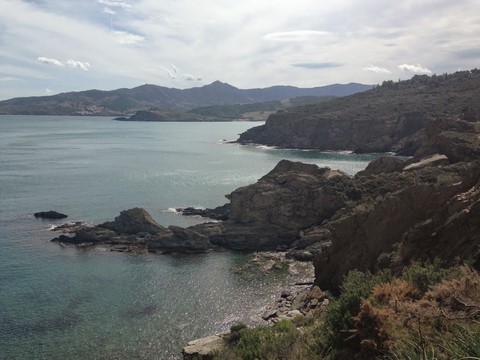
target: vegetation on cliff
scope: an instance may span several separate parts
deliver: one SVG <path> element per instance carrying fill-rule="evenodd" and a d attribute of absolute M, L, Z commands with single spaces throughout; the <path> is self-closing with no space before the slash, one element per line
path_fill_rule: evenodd
<path fill-rule="evenodd" d="M 414 263 L 400 272 L 383 271 L 374 275 L 368 272 L 350 271 L 343 281 L 341 295 L 330 304 L 307 317 L 300 316 L 292 321 L 282 320 L 273 326 L 251 329 L 239 326 L 233 329 L 229 344 L 221 354 L 217 354 L 217 359 L 240 359 L 244 360 L 265 359 L 418 359 L 426 360 L 443 359 L 480 359 L 480 274 L 466 265 L 443 268 L 439 260 L 422 264 Z"/>

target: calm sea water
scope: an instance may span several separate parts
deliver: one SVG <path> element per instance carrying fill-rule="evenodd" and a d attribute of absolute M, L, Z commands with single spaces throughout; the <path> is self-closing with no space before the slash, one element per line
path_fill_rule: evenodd
<path fill-rule="evenodd" d="M 202 220 L 195 218 L 186 218 L 170 212 L 169 208 L 191 206 L 213 207 L 227 202 L 223 196 L 238 187 L 252 183 L 269 171 L 283 158 L 328 166 L 352 174 L 364 168 L 372 156 L 271 149 L 225 144 L 222 140 L 234 140 L 240 132 L 259 124 L 239 122 L 229 123 L 137 123 L 113 121 L 109 118 L 89 117 L 0 116 L 0 359 L 177 359 L 186 341 L 227 329 L 238 320 L 247 320 L 272 298 L 284 284 L 295 281 L 288 274 L 278 273 L 266 275 L 234 272 L 249 259 L 245 254 L 226 252 L 186 256 L 142 255 L 61 247 L 48 241 L 56 235 L 48 230 L 63 221 L 39 220 L 33 217 L 34 212 L 52 209 L 69 214 L 68 220 L 97 223 L 113 219 L 122 210 L 137 206 L 146 208 L 160 224 L 189 226 Z"/>

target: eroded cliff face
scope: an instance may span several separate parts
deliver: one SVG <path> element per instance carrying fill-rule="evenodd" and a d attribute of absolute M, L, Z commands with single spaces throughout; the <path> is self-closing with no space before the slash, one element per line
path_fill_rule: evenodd
<path fill-rule="evenodd" d="M 263 126 L 253 128 L 242 134 L 238 140 L 241 144 L 256 143 L 287 148 L 315 149 L 324 150 L 350 150 L 358 153 L 387 152 L 393 151 L 405 155 L 412 155 L 418 148 L 424 137 L 421 131 L 429 117 L 421 112 L 390 113 L 379 116 L 372 115 L 364 108 L 357 111 L 349 110 L 344 110 L 332 113 L 320 113 L 313 107 L 307 107 L 291 112 L 284 111 L 271 115 Z"/>
<path fill-rule="evenodd" d="M 402 184 L 383 195 L 379 194 L 375 199 L 365 201 L 343 213 L 339 213 L 324 226 L 329 232 L 332 245 L 316 256 L 314 261 L 316 272 L 316 284 L 323 288 L 330 288 L 338 286 L 348 271 L 355 269 L 363 271 L 373 271 L 383 267 L 397 267 L 414 260 L 432 260 L 437 256 L 448 262 L 479 256 L 480 233 L 474 231 L 477 227 L 462 229 L 462 223 L 475 222 L 476 215 L 472 212 L 464 211 L 461 216 L 456 210 L 452 215 L 453 203 L 459 203 L 454 200 L 465 193 L 474 193 L 473 189 L 480 178 L 480 162 L 473 162 L 444 166 L 429 166 L 397 175 L 403 179 Z M 392 186 L 397 181 L 390 176 L 376 175 L 378 183 Z M 459 235 L 447 238 L 446 225 L 450 232 L 457 231 L 468 236 Z M 357 178 L 366 186 L 372 180 L 372 176 L 365 178 Z M 456 224 L 449 220 L 450 215 L 457 219 Z M 469 206 L 457 206 L 460 211 Z M 470 206 L 475 207 L 475 199 Z"/>

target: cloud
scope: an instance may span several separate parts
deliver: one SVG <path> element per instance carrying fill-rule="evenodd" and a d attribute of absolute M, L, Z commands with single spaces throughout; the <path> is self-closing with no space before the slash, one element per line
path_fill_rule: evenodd
<path fill-rule="evenodd" d="M 48 95 L 52 95 L 53 93 L 53 91 L 47 88 L 46 90 L 45 88 L 45 93 Z"/>
<path fill-rule="evenodd" d="M 432 74 L 433 72 L 429 69 L 418 64 L 417 65 L 407 64 L 401 64 L 403 65 L 399 65 L 398 68 L 404 71 L 407 71 L 416 74 Z"/>
<path fill-rule="evenodd" d="M 89 62 L 83 62 L 71 59 L 70 59 L 65 62 L 66 64 L 67 65 L 73 68 L 80 69 L 86 71 L 88 71 L 89 70 L 91 66 Z"/>
<path fill-rule="evenodd" d="M 313 40 L 319 37 L 325 37 L 331 33 L 324 31 L 302 30 L 297 31 L 281 32 L 276 32 L 267 34 L 263 36 L 264 39 L 269 41 L 290 42 L 299 42 Z"/>
<path fill-rule="evenodd" d="M 159 66 L 159 68 L 165 71 L 170 79 L 177 79 L 189 81 L 202 81 L 204 77 L 194 75 L 189 73 L 183 73 L 179 76 L 178 77 L 179 71 L 179 70 L 176 65 L 172 64 L 171 63 L 170 68 L 168 68 L 163 66 Z"/>
<path fill-rule="evenodd" d="M 109 7 L 104 7 L 103 12 L 110 15 L 114 15 L 117 13 L 114 10 Z"/>
<path fill-rule="evenodd" d="M 382 73 L 387 74 L 392 73 L 387 69 L 385 68 L 372 65 L 371 66 L 363 68 L 364 71 L 367 71 L 377 73 Z"/>
<path fill-rule="evenodd" d="M 19 81 L 20 79 L 13 77 L 0 77 L 0 82 L 4 82 L 5 80 L 5 82 L 14 81 Z"/>
<path fill-rule="evenodd" d="M 321 62 L 319 63 L 301 63 L 291 64 L 291 66 L 296 67 L 310 69 L 318 69 L 333 68 L 343 66 L 343 64 L 332 62 Z"/>
<path fill-rule="evenodd" d="M 54 58 L 40 57 L 38 57 L 37 60 L 39 62 L 47 65 L 64 66 L 66 65 L 73 68 L 84 70 L 86 71 L 90 69 L 91 66 L 89 62 L 83 62 L 76 60 L 70 59 L 66 61 L 62 61 Z"/>
<path fill-rule="evenodd" d="M 115 31 L 113 32 L 116 38 L 116 42 L 119 44 L 124 45 L 132 45 L 137 44 L 145 40 L 146 39 L 142 36 L 122 31 Z"/>
<path fill-rule="evenodd" d="M 98 0 L 98 3 L 105 5 L 109 7 L 116 7 L 121 8 L 125 10 L 128 10 L 132 8 L 132 7 L 128 2 L 121 0 Z"/>
<path fill-rule="evenodd" d="M 202 77 L 198 77 L 194 75 L 190 74 L 182 74 L 182 76 L 185 80 L 190 81 L 202 81 Z"/>
<path fill-rule="evenodd" d="M 38 57 L 37 60 L 38 62 L 49 65 L 62 66 L 64 65 L 61 61 L 53 58 L 42 57 Z"/>

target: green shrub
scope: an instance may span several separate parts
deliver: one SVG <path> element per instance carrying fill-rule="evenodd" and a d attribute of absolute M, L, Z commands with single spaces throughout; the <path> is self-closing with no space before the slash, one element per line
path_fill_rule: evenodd
<path fill-rule="evenodd" d="M 327 348 L 341 349 L 350 346 L 344 341 L 348 336 L 348 331 L 354 327 L 352 318 L 357 315 L 360 309 L 361 300 L 369 298 L 375 285 L 388 282 L 392 280 L 392 274 L 388 271 L 384 271 L 374 275 L 368 272 L 364 273 L 356 270 L 349 272 L 344 280 L 340 297 L 329 305 L 325 318 L 324 324 L 322 325 L 320 330 L 324 335 L 323 344 L 318 344 L 318 350 L 323 353 Z"/>
<path fill-rule="evenodd" d="M 422 294 L 428 291 L 429 287 L 442 281 L 446 276 L 449 272 L 449 270 L 442 268 L 440 259 L 436 258 L 432 263 L 428 262 L 424 264 L 414 263 L 406 269 L 402 277 L 403 279 L 408 281 Z"/>
<path fill-rule="evenodd" d="M 244 360 L 250 360 L 259 359 L 263 360 L 286 359 L 295 358 L 291 356 L 295 350 L 297 341 L 299 340 L 300 334 L 291 321 L 281 321 L 270 327 L 261 327 L 253 329 L 244 329 L 240 331 L 240 338 L 235 348 L 235 352 L 238 358 Z"/>

